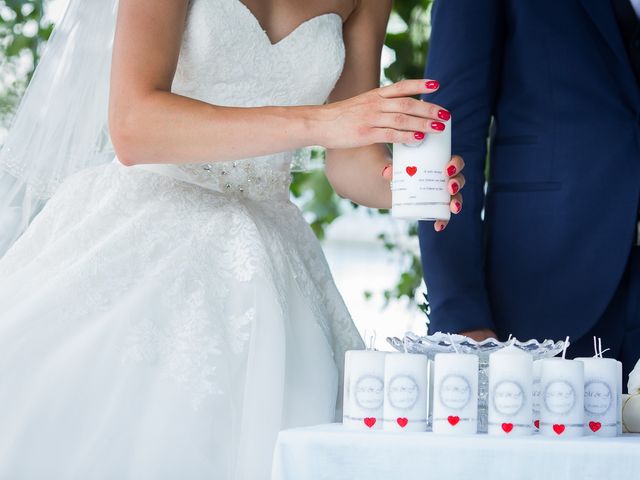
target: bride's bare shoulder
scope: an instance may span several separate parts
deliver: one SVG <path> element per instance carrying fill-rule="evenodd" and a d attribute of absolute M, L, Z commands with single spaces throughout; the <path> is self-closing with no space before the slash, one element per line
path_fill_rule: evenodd
<path fill-rule="evenodd" d="M 371 18 L 379 18 L 388 19 L 392 6 L 392 0 L 348 0 L 350 11 L 347 20 L 360 16 L 360 15 L 371 16 Z"/>

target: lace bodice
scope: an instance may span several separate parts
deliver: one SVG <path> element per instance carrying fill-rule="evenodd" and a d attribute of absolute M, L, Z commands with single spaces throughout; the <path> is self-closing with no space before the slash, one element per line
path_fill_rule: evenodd
<path fill-rule="evenodd" d="M 337 13 L 329 13 L 311 18 L 300 25 L 283 39 L 273 45 L 251 11 L 239 0 L 191 0 L 181 50 L 172 89 L 176 93 L 217 105 L 246 107 L 277 105 L 286 106 L 324 103 L 342 72 L 345 55 L 342 34 L 342 19 Z M 165 174 L 221 192 L 227 192 L 252 198 L 269 198 L 288 195 L 290 165 L 294 152 L 285 152 L 279 154 L 230 162 L 213 162 L 209 164 L 165 165 L 140 166 L 143 168 Z"/>

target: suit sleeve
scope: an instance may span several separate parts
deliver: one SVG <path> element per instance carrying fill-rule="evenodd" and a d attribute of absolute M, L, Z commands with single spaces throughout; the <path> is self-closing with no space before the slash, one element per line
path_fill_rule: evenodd
<path fill-rule="evenodd" d="M 421 254 L 431 311 L 430 334 L 437 331 L 452 332 L 485 328 L 494 329 L 484 271 L 485 255 L 482 213 L 484 202 L 485 167 L 487 150 L 487 137 L 497 93 L 503 42 L 503 13 L 502 0 L 436 0 L 432 12 L 432 29 L 425 78 L 439 80 L 441 87 L 435 94 L 425 95 L 424 99 L 449 109 L 452 114 L 452 153 L 462 156 L 467 164 L 464 172 L 467 182 L 463 190 L 464 204 L 462 214 L 454 215 L 445 232 L 436 233 L 431 222 L 420 222 L 419 231 Z"/>

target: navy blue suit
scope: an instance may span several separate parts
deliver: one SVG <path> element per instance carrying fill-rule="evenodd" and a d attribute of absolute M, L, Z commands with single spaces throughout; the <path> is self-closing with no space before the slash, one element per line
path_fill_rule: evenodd
<path fill-rule="evenodd" d="M 610 0 L 436 0 L 433 11 L 431 41 L 425 77 L 440 81 L 441 90 L 424 98 L 452 111 L 453 152 L 466 160 L 463 214 L 454 217 L 445 232 L 436 235 L 431 224 L 421 223 L 419 230 L 423 265 L 432 312 L 430 330 L 454 332 L 484 328 L 494 329 L 500 337 L 564 339 L 567 334 L 575 341 L 592 333 L 612 308 L 622 323 L 639 316 L 638 304 L 640 285 L 635 275 L 640 265 L 634 258 L 640 195 L 640 88 Z M 635 326 L 619 326 L 620 334 L 608 340 L 622 345 L 625 328 L 640 328 L 640 319 Z M 488 189 L 484 191 L 488 133 L 490 138 Z M 639 344 L 633 355 L 640 356 Z"/>

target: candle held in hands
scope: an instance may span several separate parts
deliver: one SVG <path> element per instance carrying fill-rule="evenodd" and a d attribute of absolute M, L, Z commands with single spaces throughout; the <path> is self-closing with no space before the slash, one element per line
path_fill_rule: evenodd
<path fill-rule="evenodd" d="M 452 123 L 450 119 L 445 123 L 445 129 L 440 133 L 427 134 L 419 144 L 393 144 L 392 217 L 397 218 L 416 220 L 449 220 L 451 215 L 450 206 L 451 197 L 448 191 L 448 178 L 444 171 L 451 158 L 451 135 Z"/>

